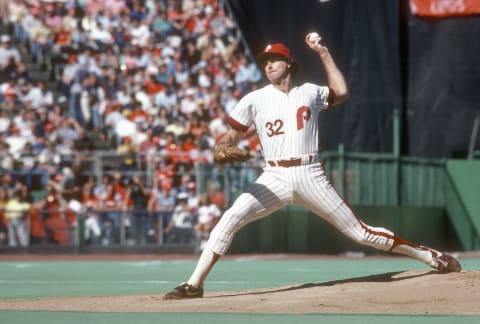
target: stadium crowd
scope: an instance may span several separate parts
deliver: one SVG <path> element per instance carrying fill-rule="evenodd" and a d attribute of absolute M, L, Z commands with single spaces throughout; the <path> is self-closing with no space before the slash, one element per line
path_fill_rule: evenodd
<path fill-rule="evenodd" d="M 1 25 L 3 33 L 0 37 L 0 151 L 1 161 L 0 208 L 3 212 L 0 224 L 0 241 L 13 246 L 40 243 L 69 244 L 73 237 L 67 233 L 77 225 L 77 212 L 85 213 L 85 231 L 87 240 L 101 244 L 117 243 L 126 237 L 138 242 L 183 240 L 182 226 L 197 229 L 198 237 L 205 238 L 208 231 L 219 215 L 216 209 L 225 209 L 225 201 L 214 182 L 205 198 L 195 190 L 196 180 L 189 172 L 196 163 L 212 163 L 212 149 L 216 141 L 227 129 L 227 116 L 241 96 L 260 85 L 263 76 L 243 45 L 240 32 L 222 0 L 76 0 L 26 0 L 10 1 L 0 0 Z M 81 163 L 89 153 L 99 149 L 88 134 L 96 134 L 101 142 L 119 157 L 118 171 L 100 176 L 87 171 Z M 253 132 L 241 144 L 257 156 L 260 148 L 256 137 Z M 33 78 L 27 62 L 32 62 L 49 75 L 47 80 Z M 144 173 L 146 164 L 154 164 L 156 171 L 151 183 L 146 183 Z M 40 195 L 33 196 L 31 190 L 36 186 L 42 189 Z M 128 233 L 121 235 L 117 228 L 126 228 Z M 206 209 L 214 217 L 202 216 Z M 113 227 L 112 235 L 104 234 Z"/>

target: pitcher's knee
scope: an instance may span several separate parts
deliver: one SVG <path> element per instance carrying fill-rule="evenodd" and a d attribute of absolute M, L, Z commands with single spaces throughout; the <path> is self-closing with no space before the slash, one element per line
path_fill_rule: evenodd
<path fill-rule="evenodd" d="M 226 253 L 231 243 L 236 232 L 242 227 L 243 223 L 243 219 L 241 215 L 234 213 L 236 212 L 227 211 L 222 217 L 210 234 L 209 239 L 206 246 L 216 253 L 222 255 Z"/>

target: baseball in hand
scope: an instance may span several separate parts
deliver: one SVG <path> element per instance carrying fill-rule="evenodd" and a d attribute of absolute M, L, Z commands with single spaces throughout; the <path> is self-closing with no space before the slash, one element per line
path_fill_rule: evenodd
<path fill-rule="evenodd" d="M 313 32 L 308 35 L 308 40 L 311 42 L 316 42 L 316 41 L 321 39 L 321 37 L 317 32 Z"/>

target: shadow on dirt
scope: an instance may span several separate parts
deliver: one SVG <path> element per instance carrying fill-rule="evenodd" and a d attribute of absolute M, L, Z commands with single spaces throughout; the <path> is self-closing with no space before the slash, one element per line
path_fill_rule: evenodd
<path fill-rule="evenodd" d="M 332 286 L 349 283 L 357 283 L 368 282 L 372 283 L 379 282 L 393 282 L 407 280 L 409 279 L 422 277 L 434 274 L 438 274 L 439 272 L 432 270 L 433 271 L 419 273 L 397 277 L 396 276 L 404 272 L 403 271 L 393 272 L 381 274 L 372 275 L 360 277 L 329 281 L 320 283 L 308 283 L 297 286 L 263 291 L 259 291 L 243 292 L 236 294 L 230 294 L 215 296 L 211 296 L 206 298 L 218 298 L 239 296 L 246 295 L 256 295 L 277 293 L 291 291 L 306 289 L 317 287 L 325 287 Z"/>

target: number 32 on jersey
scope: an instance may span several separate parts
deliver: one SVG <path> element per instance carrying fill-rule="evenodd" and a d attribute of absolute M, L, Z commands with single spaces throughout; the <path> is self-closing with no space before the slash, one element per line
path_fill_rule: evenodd
<path fill-rule="evenodd" d="M 273 121 L 274 122 L 269 121 L 265 123 L 265 127 L 267 131 L 267 136 L 270 137 L 279 135 L 283 135 L 285 133 L 284 128 L 284 123 L 282 119 L 277 119 Z M 305 125 L 305 121 L 309 121 L 311 118 L 311 111 L 307 106 L 303 106 L 297 109 L 296 117 L 297 131 L 303 129 Z"/>

